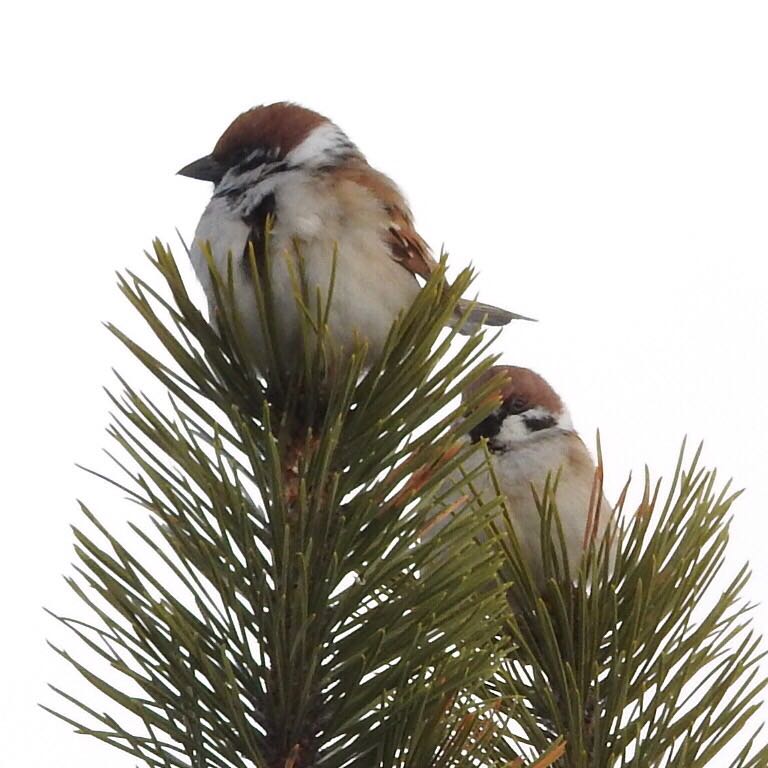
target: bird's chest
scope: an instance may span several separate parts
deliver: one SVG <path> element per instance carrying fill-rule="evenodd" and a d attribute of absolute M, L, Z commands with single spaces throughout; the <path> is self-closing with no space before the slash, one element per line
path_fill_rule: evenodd
<path fill-rule="evenodd" d="M 226 275 L 228 262 L 230 255 L 234 263 L 238 263 L 244 254 L 250 233 L 250 229 L 240 216 L 231 211 L 224 200 L 214 197 L 206 208 L 198 224 L 190 253 L 190 257 L 197 276 L 210 298 L 212 289 L 206 250 L 210 247 L 210 255 L 217 270 L 222 275 Z"/>
<path fill-rule="evenodd" d="M 524 442 L 518 447 L 494 456 L 493 461 L 496 473 L 508 493 L 519 493 L 529 497 L 531 483 L 540 492 L 549 474 L 554 481 L 554 475 L 567 464 L 567 458 L 561 446 L 554 440 L 531 439 L 527 446 Z"/>
<path fill-rule="evenodd" d="M 397 315 L 409 307 L 419 290 L 415 277 L 392 258 L 384 239 L 386 220 L 381 207 L 361 198 L 353 203 L 328 192 L 319 185 L 285 183 L 269 192 L 274 195 L 274 222 L 269 253 L 271 279 L 286 343 L 294 343 L 299 336 L 299 321 L 294 295 L 295 276 L 300 258 L 313 302 L 319 297 L 324 302 L 333 279 L 333 297 L 329 318 L 330 332 L 338 345 L 350 350 L 358 336 L 367 341 L 371 355 L 378 354 Z M 198 276 L 212 302 L 212 288 L 203 244 L 209 242 L 215 266 L 225 275 L 230 256 L 235 267 L 245 267 L 242 260 L 253 231 L 245 210 L 234 209 L 218 198 L 214 198 L 204 213 L 196 232 L 192 260 Z M 242 285 L 235 284 L 235 296 L 240 312 L 255 324 L 256 311 L 248 269 L 242 269 L 234 275 L 242 277 Z M 254 198 L 248 205 L 257 205 Z"/>
<path fill-rule="evenodd" d="M 270 255 L 276 260 L 287 255 L 294 260 L 298 252 L 307 259 L 329 260 L 334 251 L 342 251 L 350 257 L 363 257 L 377 251 L 382 257 L 384 248 L 382 237 L 386 229 L 381 213 L 363 200 L 355 206 L 333 194 L 322 184 L 288 179 L 272 187 L 261 185 L 245 192 L 239 200 L 233 201 L 223 197 L 213 197 L 201 218 L 195 234 L 195 268 L 208 270 L 203 250 L 205 242 L 210 245 L 215 265 L 221 270 L 225 268 L 229 257 L 236 261 L 245 254 L 248 240 L 261 235 L 269 213 L 273 218 Z M 253 212 L 261 212 L 257 218 Z M 271 201 L 268 207 L 263 203 Z"/>

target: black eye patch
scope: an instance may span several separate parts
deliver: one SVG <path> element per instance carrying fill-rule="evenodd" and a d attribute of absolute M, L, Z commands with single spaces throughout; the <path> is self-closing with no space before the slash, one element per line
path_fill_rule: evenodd
<path fill-rule="evenodd" d="M 279 162 L 274 159 L 274 152 L 270 151 L 269 155 L 251 154 L 241 163 L 237 163 L 232 166 L 236 175 L 235 179 L 225 188 L 217 188 L 213 197 L 222 198 L 236 202 L 253 186 L 252 182 L 238 181 L 237 176 L 263 165 L 263 171 L 259 178 L 260 182 L 273 175 L 278 174 L 291 169 L 285 162 Z"/>

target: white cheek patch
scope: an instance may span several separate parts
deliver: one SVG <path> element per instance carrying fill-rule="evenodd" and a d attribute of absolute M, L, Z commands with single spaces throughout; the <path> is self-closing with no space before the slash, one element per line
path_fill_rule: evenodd
<path fill-rule="evenodd" d="M 230 168 L 224 175 L 216 188 L 217 193 L 231 189 L 238 189 L 257 184 L 264 171 L 264 166 L 260 165 L 250 170 L 243 172 L 239 172 L 234 168 Z"/>
<path fill-rule="evenodd" d="M 352 148 L 351 142 L 338 127 L 331 123 L 325 123 L 312 130 L 307 137 L 286 156 L 286 162 L 290 165 L 302 165 L 319 166 L 329 163 L 337 157 L 340 150 Z"/>
<path fill-rule="evenodd" d="M 267 195 L 274 193 L 279 184 L 282 179 L 277 175 L 272 176 L 268 176 L 260 182 L 247 189 L 240 202 L 239 209 L 241 215 L 246 215 L 260 204 Z"/>
<path fill-rule="evenodd" d="M 574 431 L 573 423 L 569 411 L 564 407 L 563 410 L 557 417 L 557 424 L 556 426 L 563 430 L 568 431 Z"/>
<path fill-rule="evenodd" d="M 530 435 L 529 430 L 524 421 L 522 414 L 510 414 L 504 420 L 497 435 L 491 439 L 495 442 L 507 445 L 527 439 Z"/>
<path fill-rule="evenodd" d="M 563 410 L 559 415 L 554 415 L 546 408 L 537 407 L 528 410 L 521 414 L 509 414 L 502 423 L 498 433 L 490 441 L 505 449 L 511 448 L 515 445 L 534 439 L 552 429 L 558 429 L 564 431 L 572 431 L 573 427 L 570 416 L 567 410 Z M 546 427 L 532 428 L 531 422 L 551 422 Z"/>
<path fill-rule="evenodd" d="M 237 188 L 242 190 L 239 195 L 225 202 L 229 214 L 241 218 L 246 218 L 268 195 L 273 194 L 283 181 L 286 173 L 268 175 L 260 181 L 256 180 L 256 175 L 251 183 L 245 181 L 241 182 L 241 179 L 246 179 L 248 175 L 255 174 L 255 171 L 237 178 Z"/>

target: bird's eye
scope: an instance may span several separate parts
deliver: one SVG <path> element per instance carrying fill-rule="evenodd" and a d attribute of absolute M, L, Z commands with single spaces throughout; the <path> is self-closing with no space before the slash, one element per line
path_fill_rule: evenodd
<path fill-rule="evenodd" d="M 246 148 L 242 148 L 232 153 L 228 159 L 227 165 L 231 168 L 232 167 L 238 166 L 247 160 L 252 151 L 251 149 Z"/>
<path fill-rule="evenodd" d="M 504 402 L 504 409 L 507 414 L 521 414 L 530 408 L 529 404 L 521 397 L 513 397 Z"/>
<path fill-rule="evenodd" d="M 232 154 L 229 163 L 229 167 L 234 169 L 238 173 L 245 173 L 256 169 L 266 164 L 274 162 L 278 158 L 279 152 L 279 148 L 264 146 L 258 146 L 256 147 L 244 148 Z"/>

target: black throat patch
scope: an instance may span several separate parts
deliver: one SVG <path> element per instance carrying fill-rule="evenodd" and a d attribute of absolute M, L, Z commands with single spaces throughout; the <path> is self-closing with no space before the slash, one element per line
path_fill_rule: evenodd
<path fill-rule="evenodd" d="M 271 192 L 262 198 L 259 204 L 252 209 L 243 217 L 243 221 L 249 226 L 250 231 L 243 255 L 243 263 L 247 271 L 250 273 L 249 242 L 253 245 L 257 271 L 261 277 L 265 278 L 266 240 L 266 229 L 269 218 L 274 224 L 276 205 L 275 194 Z"/>

